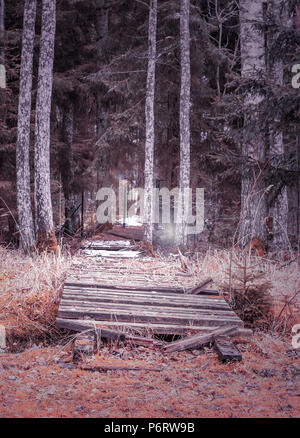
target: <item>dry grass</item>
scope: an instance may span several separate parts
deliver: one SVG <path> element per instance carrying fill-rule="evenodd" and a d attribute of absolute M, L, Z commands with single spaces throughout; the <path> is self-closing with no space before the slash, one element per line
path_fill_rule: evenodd
<path fill-rule="evenodd" d="M 8 335 L 8 341 L 18 339 L 35 340 L 38 338 L 48 338 L 54 335 L 56 331 L 54 324 L 57 310 L 59 294 L 63 283 L 65 274 L 70 264 L 71 259 L 67 256 L 58 255 L 57 257 L 50 254 L 45 254 L 32 258 L 28 256 L 24 256 L 20 251 L 14 250 L 6 250 L 0 247 L 0 323 L 6 327 Z"/>
<path fill-rule="evenodd" d="M 56 257 L 50 254 L 43 254 L 34 258 L 26 257 L 19 251 L 0 248 L 0 324 L 5 325 L 8 331 L 9 339 L 14 340 L 18 339 L 31 340 L 53 337 L 57 332 L 54 324 L 59 301 L 59 296 L 63 283 L 65 275 L 69 268 L 72 261 L 70 256 L 60 254 Z M 129 280 L 134 283 L 134 275 L 142 276 L 148 284 L 161 285 L 165 282 L 175 287 L 190 287 L 200 282 L 205 278 L 212 277 L 215 283 L 210 287 L 217 288 L 224 293 L 224 284 L 229 283 L 230 251 L 209 251 L 204 255 L 196 254 L 189 263 L 189 273 L 183 273 L 179 258 L 174 256 L 166 257 L 161 256 L 139 260 L 123 260 L 113 266 L 116 271 L 120 265 L 120 281 L 125 282 Z M 300 294 L 296 295 L 300 288 L 300 269 L 296 262 L 290 264 L 279 269 L 278 263 L 262 258 L 252 258 L 250 262 L 255 274 L 265 274 L 263 278 L 254 280 L 256 284 L 263 284 L 266 280 L 271 283 L 270 292 L 273 298 L 271 319 L 269 328 L 283 332 L 288 332 L 292 325 L 299 323 Z M 80 268 L 92 268 L 95 261 L 90 258 L 75 257 L 72 262 L 78 263 Z M 103 281 L 111 281 L 116 280 L 116 273 L 110 273 L 106 259 L 98 262 L 105 268 Z M 232 262 L 232 287 L 235 286 L 235 274 L 238 266 Z M 234 260 L 239 263 L 242 259 L 242 255 L 234 253 Z"/>

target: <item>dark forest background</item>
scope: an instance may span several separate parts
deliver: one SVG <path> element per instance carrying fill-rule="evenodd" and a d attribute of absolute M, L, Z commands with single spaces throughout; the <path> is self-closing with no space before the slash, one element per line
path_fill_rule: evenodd
<path fill-rule="evenodd" d="M 84 192 L 86 229 L 95 219 L 96 204 L 95 193 L 101 187 L 118 187 L 120 176 L 130 180 L 133 186 L 143 187 L 145 132 L 145 103 L 148 45 L 148 3 L 143 1 L 107 0 L 100 9 L 99 2 L 92 0 L 79 1 L 57 0 L 54 75 L 51 117 L 51 188 L 55 226 L 64 223 L 65 199 L 70 191 L 79 203 Z M 297 1 L 282 2 L 294 19 L 291 29 L 282 29 L 277 42 L 270 47 L 266 44 L 266 57 L 282 58 L 284 66 L 284 85 L 275 85 L 267 73 L 252 82 L 241 77 L 239 4 L 234 0 L 191 0 L 190 12 L 191 50 L 191 187 L 205 187 L 205 232 L 198 237 L 199 241 L 225 246 L 230 244 L 239 221 L 241 210 L 241 182 L 246 158 L 242 153 L 243 125 L 243 100 L 248 90 L 258 89 L 265 96 L 251 130 L 254 136 L 257 129 L 266 134 L 266 161 L 262 164 L 265 187 L 273 186 L 267 194 L 268 206 L 272 206 L 283 187 L 288 189 L 288 234 L 291 245 L 297 248 L 300 228 L 299 117 L 299 90 L 292 88 L 292 66 L 300 60 L 299 51 L 300 33 L 297 16 Z M 156 183 L 169 188 L 178 186 L 179 172 L 179 108 L 180 74 L 179 21 L 180 2 L 172 0 L 158 1 L 157 53 L 155 109 L 155 157 L 154 176 Z M 1 41 L 7 76 L 7 88 L 0 90 L 0 165 L 1 227 L 2 239 L 15 240 L 17 236 L 16 223 L 16 173 L 15 156 L 17 133 L 19 78 L 24 0 L 8 0 L 5 5 L 5 32 Z M 275 120 L 284 137 L 284 154 L 268 157 L 267 125 Z M 35 92 L 37 85 L 37 70 L 42 7 L 38 3 L 35 46 L 33 80 L 32 131 L 34 127 Z M 267 36 L 274 27 L 272 15 L 266 9 L 262 31 Z M 71 170 L 75 175 L 69 187 L 70 157 L 67 152 L 71 137 L 72 151 Z M 272 230 L 269 226 L 267 244 L 272 245 Z M 31 141 L 31 155 L 33 167 L 33 141 Z M 68 115 L 71 110 L 73 114 L 72 124 Z"/>

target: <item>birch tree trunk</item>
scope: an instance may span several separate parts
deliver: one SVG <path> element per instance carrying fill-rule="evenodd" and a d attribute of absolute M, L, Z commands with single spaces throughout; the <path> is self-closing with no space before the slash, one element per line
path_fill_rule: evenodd
<path fill-rule="evenodd" d="M 23 29 L 20 77 L 18 115 L 16 154 L 16 174 L 18 223 L 20 234 L 20 246 L 27 253 L 35 242 L 30 190 L 30 165 L 29 158 L 30 136 L 31 103 L 32 81 L 33 58 L 35 31 L 36 9 L 36 0 L 26 0 L 24 8 Z"/>
<path fill-rule="evenodd" d="M 154 207 L 153 184 L 154 143 L 155 137 L 154 114 L 155 82 L 156 50 L 157 15 L 157 0 L 150 0 L 149 18 L 148 37 L 148 64 L 147 75 L 146 96 L 145 113 L 146 131 L 145 154 L 145 166 L 144 170 L 145 180 L 144 209 L 144 240 L 152 244 L 153 232 L 153 211 Z"/>
<path fill-rule="evenodd" d="M 243 169 L 242 176 L 241 203 L 241 219 L 239 231 L 240 244 L 245 245 L 253 237 L 259 238 L 264 242 L 266 238 L 266 230 L 264 224 L 264 218 L 267 216 L 266 211 L 266 197 L 262 166 L 265 159 L 265 134 L 260 130 L 255 131 L 254 129 L 259 118 L 258 107 L 263 98 L 259 93 L 252 90 L 248 94 L 244 101 L 244 126 L 243 135 L 242 154 L 246 162 Z M 257 29 L 256 25 L 263 22 L 263 0 L 240 0 L 240 37 L 242 72 L 242 77 L 246 79 L 259 79 L 261 74 L 265 72 L 265 43 L 263 33 Z"/>
<path fill-rule="evenodd" d="M 54 43 L 55 38 L 56 16 L 56 0 L 43 0 L 42 7 L 42 24 L 40 46 L 38 81 L 36 108 L 35 137 L 35 198 L 36 226 L 37 236 L 39 240 L 47 239 L 52 232 L 53 235 L 53 219 L 50 184 L 50 118 L 53 75 Z"/>
<path fill-rule="evenodd" d="M 180 165 L 179 196 L 177 222 L 176 240 L 178 244 L 186 244 L 187 238 L 187 226 L 188 204 L 185 200 L 184 191 L 189 188 L 190 182 L 190 85 L 191 81 L 190 64 L 190 31 L 189 27 L 190 5 L 190 0 L 181 0 L 180 25 L 180 41 L 181 63 L 181 79 L 180 102 Z"/>
<path fill-rule="evenodd" d="M 273 219 L 273 239 L 272 243 L 273 249 L 281 248 L 287 244 L 288 220 L 288 199 L 287 188 L 285 185 L 270 208 L 269 214 Z M 269 13 L 272 14 L 275 25 L 275 30 L 270 32 L 268 44 L 270 49 L 278 37 L 282 27 L 287 28 L 293 23 L 286 9 L 281 0 L 270 0 L 268 3 Z M 276 131 L 271 125 L 269 134 L 270 148 L 269 154 L 271 158 L 281 157 L 285 151 L 282 131 Z M 279 59 L 274 60 L 273 56 L 270 55 L 268 65 L 269 75 L 275 86 L 284 86 L 283 62 Z M 275 123 L 279 121 L 276 119 Z"/>

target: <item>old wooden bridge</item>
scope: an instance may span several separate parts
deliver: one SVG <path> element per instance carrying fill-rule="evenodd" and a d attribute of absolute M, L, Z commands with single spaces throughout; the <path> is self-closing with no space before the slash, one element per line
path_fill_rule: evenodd
<path fill-rule="evenodd" d="M 208 333 L 213 330 L 223 326 L 243 327 L 243 323 L 217 291 L 202 289 L 198 295 L 187 294 L 188 289 L 194 286 L 198 279 L 193 275 L 182 272 L 176 263 L 167 262 L 162 259 L 146 257 L 128 240 L 122 240 L 100 240 L 87 242 L 80 256 L 76 257 L 66 279 L 59 307 L 56 323 L 59 327 L 69 329 L 77 329 L 82 326 L 82 330 L 87 325 L 117 330 L 138 335 L 164 334 L 183 335 L 198 333 Z"/>

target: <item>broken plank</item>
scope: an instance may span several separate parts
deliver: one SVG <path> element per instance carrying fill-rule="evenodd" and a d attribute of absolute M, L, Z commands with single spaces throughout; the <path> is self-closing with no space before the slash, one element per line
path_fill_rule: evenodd
<path fill-rule="evenodd" d="M 157 346 L 162 345 L 160 341 L 153 339 L 139 336 L 135 336 L 129 333 L 125 333 L 120 331 L 107 329 L 98 324 L 98 326 L 95 321 L 79 320 L 58 319 L 56 321 L 56 325 L 61 328 L 65 328 L 70 330 L 83 332 L 86 333 L 93 332 L 98 338 L 102 338 L 112 340 L 116 340 L 136 345 L 147 346 Z"/>
<path fill-rule="evenodd" d="M 203 289 L 206 286 L 210 283 L 214 281 L 213 280 L 212 278 L 208 278 L 206 279 L 197 285 L 191 288 L 186 291 L 186 294 L 191 294 L 191 295 L 200 293 Z"/>
<path fill-rule="evenodd" d="M 103 338 L 114 340 L 118 340 L 122 341 L 125 339 L 125 335 L 118 331 L 100 327 L 94 325 L 88 321 L 84 321 L 56 318 L 56 325 L 57 327 L 80 332 L 84 331 L 88 331 L 91 329 L 95 330 L 97 335 Z"/>
<path fill-rule="evenodd" d="M 214 341 L 218 336 L 225 335 L 231 335 L 236 334 L 237 328 L 233 326 L 227 327 L 222 327 L 212 331 L 205 335 L 196 335 L 177 341 L 165 346 L 165 350 L 168 352 L 182 351 L 186 349 L 191 349 L 198 348 L 203 345 L 207 344 Z"/>
<path fill-rule="evenodd" d="M 242 357 L 240 352 L 236 346 L 234 345 L 232 341 L 226 338 L 222 337 L 215 339 L 214 346 L 214 347 L 218 355 L 218 357 L 221 362 L 234 361 L 241 361 Z"/>

